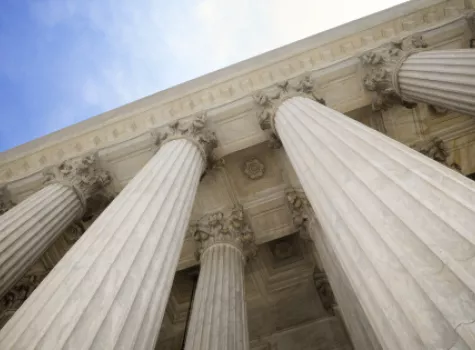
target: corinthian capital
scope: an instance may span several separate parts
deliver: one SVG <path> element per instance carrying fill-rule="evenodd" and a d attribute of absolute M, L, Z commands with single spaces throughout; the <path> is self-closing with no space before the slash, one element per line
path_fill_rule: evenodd
<path fill-rule="evenodd" d="M 100 191 L 111 182 L 111 178 L 109 172 L 101 168 L 98 163 L 96 155 L 89 155 L 78 159 L 68 160 L 60 164 L 57 169 L 51 169 L 45 173 L 46 179 L 45 183 L 55 182 L 59 182 L 71 187 L 75 190 L 85 206 L 87 200 Z"/>
<path fill-rule="evenodd" d="M 255 103 L 259 106 L 258 117 L 261 129 L 266 130 L 272 130 L 270 147 L 275 148 L 277 144 L 277 133 L 274 126 L 274 120 L 277 109 L 280 105 L 283 102 L 287 99 L 297 96 L 302 96 L 316 101 L 323 104 L 325 103 L 323 99 L 319 98 L 315 93 L 315 88 L 313 80 L 308 76 L 306 76 L 295 85 L 293 85 L 288 81 L 284 81 L 277 84 L 276 85 L 273 92 L 267 93 L 261 91 L 254 96 Z"/>
<path fill-rule="evenodd" d="M 3 214 L 14 206 L 14 203 L 11 201 L 10 196 L 8 192 L 5 187 L 0 187 L 0 215 L 2 215 Z"/>
<path fill-rule="evenodd" d="M 431 139 L 418 142 L 412 145 L 411 147 L 426 156 L 454 170 L 461 173 L 461 169 L 460 165 L 455 162 L 451 162 L 449 159 L 450 157 L 450 153 L 444 141 L 436 137 Z"/>
<path fill-rule="evenodd" d="M 217 244 L 230 244 L 241 250 L 245 254 L 255 254 L 254 235 L 251 229 L 245 221 L 244 214 L 242 208 L 238 207 L 233 209 L 230 213 L 226 214 L 222 212 L 216 212 L 208 215 L 203 218 L 196 224 L 191 227 L 191 232 L 194 238 L 198 243 L 197 257 L 201 256 L 205 250 Z"/>
<path fill-rule="evenodd" d="M 415 50 L 427 47 L 427 45 L 424 41 L 421 36 L 414 36 L 400 41 L 395 41 L 366 53 L 360 57 L 366 73 L 363 79 L 363 84 L 366 90 L 374 92 L 372 106 L 374 111 L 386 110 L 395 105 L 402 105 L 408 108 L 413 108 L 416 104 L 404 100 L 400 97 L 397 76 L 399 69 L 406 58 Z"/>
<path fill-rule="evenodd" d="M 194 143 L 198 147 L 202 154 L 205 161 L 210 159 L 212 150 L 217 147 L 217 139 L 215 133 L 209 130 L 206 126 L 206 114 L 201 114 L 203 115 L 196 116 L 188 122 L 178 121 L 169 124 L 167 130 L 163 132 L 160 132 L 157 138 L 157 144 L 162 145 L 167 142 L 178 139 L 186 139 Z"/>

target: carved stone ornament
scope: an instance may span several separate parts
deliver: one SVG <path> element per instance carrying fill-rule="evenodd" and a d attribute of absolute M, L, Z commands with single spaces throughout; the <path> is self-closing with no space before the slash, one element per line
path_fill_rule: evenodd
<path fill-rule="evenodd" d="M 30 273 L 22 277 L 2 298 L 0 304 L 0 328 L 4 327 L 3 326 L 13 314 L 17 310 L 18 310 L 23 303 L 31 294 L 44 278 L 48 272 L 42 272 L 40 273 Z"/>
<path fill-rule="evenodd" d="M 198 244 L 196 255 L 198 259 L 204 252 L 208 248 L 216 244 L 230 244 L 243 251 L 246 256 L 255 255 L 256 249 L 254 242 L 254 235 L 250 227 L 246 224 L 242 208 L 236 206 L 230 213 L 226 215 L 222 212 L 216 212 L 205 216 L 197 223 L 190 227 L 190 232 Z"/>
<path fill-rule="evenodd" d="M 78 223 L 74 223 L 67 228 L 64 233 L 64 237 L 66 242 L 71 245 L 78 241 L 79 239 L 85 231 L 84 225 L 80 222 L 76 222 Z"/>
<path fill-rule="evenodd" d="M 431 140 L 427 141 L 420 142 L 413 145 L 412 144 L 412 148 L 423 154 L 428 157 L 458 172 L 461 172 L 461 166 L 455 162 L 449 162 L 449 152 L 443 140 L 436 138 L 432 138 Z"/>
<path fill-rule="evenodd" d="M 314 275 L 314 279 L 315 285 L 323 306 L 326 311 L 331 315 L 335 315 L 334 307 L 336 306 L 336 301 L 331 287 L 327 277 L 325 273 L 316 267 L 315 266 Z"/>
<path fill-rule="evenodd" d="M 98 164 L 97 157 L 94 155 L 89 155 L 78 159 L 68 160 L 60 164 L 57 169 L 51 169 L 45 172 L 45 184 L 53 182 L 59 182 L 69 186 L 75 189 L 84 205 L 85 206 L 88 199 L 89 199 L 102 190 L 111 182 L 111 177 L 109 172 L 101 168 Z"/>
<path fill-rule="evenodd" d="M 475 11 L 471 11 L 467 13 L 466 14 L 466 19 L 469 27 L 472 32 L 472 40 L 474 40 L 475 38 Z"/>
<path fill-rule="evenodd" d="M 162 145 L 167 142 L 178 139 L 187 139 L 194 143 L 200 150 L 206 162 L 210 162 L 213 149 L 217 147 L 217 139 L 215 133 L 209 130 L 206 126 L 206 114 L 197 116 L 187 122 L 180 121 L 176 121 L 168 125 L 167 131 L 159 131 L 157 134 L 157 145 Z"/>
<path fill-rule="evenodd" d="M 402 100 L 399 94 L 397 76 L 399 69 L 406 58 L 415 50 L 427 47 L 427 45 L 421 36 L 415 36 L 399 41 L 394 41 L 381 47 L 364 54 L 360 58 L 366 71 L 363 81 L 364 88 L 374 93 L 372 107 L 374 111 L 387 110 L 395 105 L 402 105 L 408 108 L 414 108 L 416 104 L 408 101 Z"/>
<path fill-rule="evenodd" d="M 10 196 L 8 192 L 5 188 L 0 188 L 0 215 L 4 214 L 6 212 L 14 206 L 14 203 L 11 201 Z"/>
<path fill-rule="evenodd" d="M 293 189 L 291 189 L 286 191 L 286 195 L 288 204 L 291 211 L 294 225 L 298 230 L 301 238 L 305 239 L 309 239 L 308 228 L 309 212 L 310 208 L 308 200 L 303 192 L 299 192 Z"/>
<path fill-rule="evenodd" d="M 265 171 L 265 167 L 263 163 L 258 159 L 257 158 L 253 158 L 246 161 L 245 161 L 243 169 L 244 174 L 250 179 L 252 180 L 256 180 L 261 179 L 264 175 Z"/>
<path fill-rule="evenodd" d="M 325 105 L 325 101 L 317 96 L 314 91 L 314 82 L 308 75 L 299 81 L 297 85 L 291 85 L 289 81 L 284 81 L 277 84 L 276 85 L 277 92 L 267 94 L 261 91 L 253 96 L 255 102 L 260 108 L 258 115 L 259 123 L 262 130 L 272 130 L 271 139 L 269 145 L 272 148 L 278 148 L 282 145 L 278 139 L 276 130 L 274 126 L 274 120 L 277 109 L 284 100 L 297 96 L 302 96 L 316 101 Z"/>

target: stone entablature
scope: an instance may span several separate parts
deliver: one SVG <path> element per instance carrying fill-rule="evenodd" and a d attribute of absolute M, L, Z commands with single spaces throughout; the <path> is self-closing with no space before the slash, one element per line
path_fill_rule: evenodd
<path fill-rule="evenodd" d="M 255 124 L 255 112 L 244 106 L 252 106 L 252 96 L 255 92 L 279 82 L 301 76 L 310 71 L 318 78 L 317 94 L 325 99 L 329 106 L 344 112 L 366 105 L 371 97 L 361 88 L 361 74 L 357 57 L 361 53 L 397 37 L 403 37 L 423 31 L 430 31 L 432 44 L 443 43 L 464 36 L 468 26 L 465 16 L 468 7 L 464 0 L 422 0 L 411 2 L 309 38 L 174 88 L 156 94 L 102 115 L 3 154 L 0 158 L 0 184 L 23 178 L 64 160 L 130 141 L 174 121 L 208 110 L 211 124 L 221 144 L 216 151 L 219 157 L 266 140 L 266 135 Z M 342 82 L 352 91 L 351 98 L 339 96 L 336 91 L 341 90 Z M 224 131 L 232 125 L 239 128 L 243 132 L 237 137 Z M 441 35 L 435 34 L 440 28 Z"/>

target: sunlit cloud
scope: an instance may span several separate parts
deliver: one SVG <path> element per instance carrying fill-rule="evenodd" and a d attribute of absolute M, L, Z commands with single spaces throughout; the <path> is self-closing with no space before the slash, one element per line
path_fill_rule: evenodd
<path fill-rule="evenodd" d="M 31 116 L 16 116 L 35 126 L 29 134 L 20 135 L 14 140 L 1 138 L 5 131 L 0 128 L 0 148 L 7 148 L 121 105 L 234 63 L 402 2 L 402 0 L 331 1 L 299 0 L 241 0 L 237 1 L 205 0 L 156 1 L 148 0 L 105 0 L 97 1 L 75 0 L 17 0 L 28 2 L 28 17 L 35 29 L 27 33 L 32 36 L 30 44 L 35 46 L 42 62 L 18 63 L 13 52 L 0 66 L 0 75 L 5 77 L 11 85 L 13 80 L 20 90 L 27 84 L 35 84 L 41 91 L 42 102 L 37 108 L 36 121 L 32 121 Z M 0 45 L 13 45 L 15 40 L 7 40 L 2 43 L 2 34 L 0 28 Z M 30 96 L 26 94 L 23 102 L 28 104 Z M 9 106 L 9 110 L 16 111 L 15 106 Z M 36 71 L 29 75 L 29 70 Z"/>

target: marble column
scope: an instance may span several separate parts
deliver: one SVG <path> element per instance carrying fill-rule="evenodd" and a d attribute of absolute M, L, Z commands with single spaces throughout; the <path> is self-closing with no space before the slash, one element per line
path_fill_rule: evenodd
<path fill-rule="evenodd" d="M 395 83 L 396 90 L 403 100 L 426 103 L 435 106 L 457 111 L 464 114 L 475 115 L 475 49 L 461 49 L 459 50 L 439 50 L 419 52 L 411 54 L 404 60 L 399 69 Z"/>
<path fill-rule="evenodd" d="M 171 125 L 169 133 L 159 137 L 161 145 L 158 151 L 103 212 L 38 287 L 0 332 L 0 349 L 152 349 L 158 335 L 178 261 L 200 177 L 204 170 L 206 156 L 216 144 L 214 134 L 205 131 L 203 118 L 196 118 L 187 127 L 177 123 Z"/>
<path fill-rule="evenodd" d="M 309 98 L 281 96 L 270 103 L 273 108 L 261 114 L 261 125 L 272 125 L 284 147 L 321 225 L 327 241 L 350 281 L 351 285 L 381 344 L 384 349 L 475 349 L 475 233 L 473 229 L 475 222 L 475 183 L 460 174 L 389 138 Z"/>
<path fill-rule="evenodd" d="M 10 289 L 13 285 L 60 235 L 76 220 L 81 218 L 88 198 L 97 190 L 108 183 L 109 178 L 106 172 L 97 167 L 94 156 L 90 156 L 72 161 L 67 161 L 61 164 L 55 175 L 48 174 L 49 184 L 0 216 L 0 296 Z"/>
<path fill-rule="evenodd" d="M 443 109 L 457 111 L 464 114 L 475 115 L 475 49 L 435 50 L 427 50 L 424 42 L 420 37 L 417 41 L 413 39 L 413 47 L 403 50 L 400 45 L 393 43 L 372 51 L 362 56 L 361 60 L 368 71 L 364 78 L 364 85 L 367 90 L 374 91 L 373 106 L 374 110 L 387 109 L 396 104 L 402 104 L 409 108 L 419 102 L 426 103 L 438 109 Z"/>
<path fill-rule="evenodd" d="M 204 223 L 194 228 L 194 237 L 200 244 L 200 253 L 201 267 L 188 330 L 186 337 L 185 350 L 249 350 L 249 341 L 246 308 L 244 296 L 244 261 L 243 244 L 252 241 L 252 234 L 248 226 L 244 223 L 242 210 L 236 208 L 227 218 L 221 212 L 209 215 Z"/>

